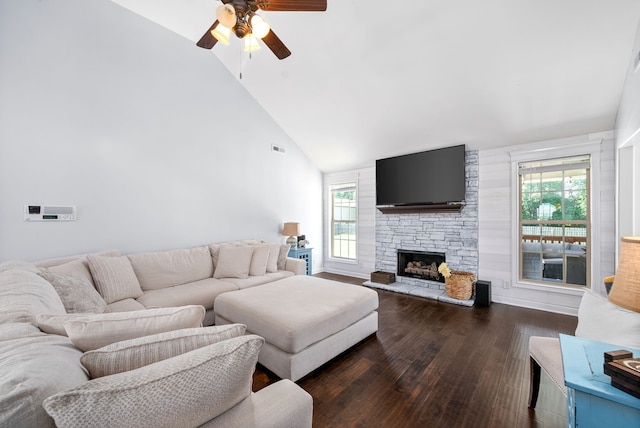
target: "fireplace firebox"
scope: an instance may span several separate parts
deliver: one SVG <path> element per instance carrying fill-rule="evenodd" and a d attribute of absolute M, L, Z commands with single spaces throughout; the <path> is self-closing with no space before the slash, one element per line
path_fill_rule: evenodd
<path fill-rule="evenodd" d="M 438 267 L 441 263 L 446 262 L 445 253 L 424 251 L 404 250 L 397 250 L 397 275 L 445 283 L 445 279 L 438 271 Z"/>

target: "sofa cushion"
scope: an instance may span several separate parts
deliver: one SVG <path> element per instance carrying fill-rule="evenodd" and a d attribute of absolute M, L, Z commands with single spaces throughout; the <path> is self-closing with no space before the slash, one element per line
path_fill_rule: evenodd
<path fill-rule="evenodd" d="M 640 349 L 640 313 L 628 310 L 612 303 L 605 297 L 589 289 L 585 289 L 578 311 L 578 324 L 575 332 L 575 336 L 627 347 Z"/>
<path fill-rule="evenodd" d="M 89 268 L 87 257 L 83 257 L 66 263 L 45 268 L 43 268 L 43 271 L 57 274 L 68 275 L 79 275 L 87 279 L 94 288 L 95 284 Z"/>
<path fill-rule="evenodd" d="M 220 281 L 232 285 L 237 289 L 242 289 L 256 286 L 273 282 L 277 280 L 286 278 L 294 275 L 294 273 L 287 271 L 279 271 L 272 273 L 267 273 L 261 276 L 250 276 L 247 278 L 242 279 L 238 278 L 226 278 L 220 279 Z"/>
<path fill-rule="evenodd" d="M 201 327 L 206 310 L 200 305 L 190 305 L 173 308 L 157 308 L 131 312 L 88 315 L 84 317 L 72 318 L 62 323 L 70 339 L 75 346 L 84 351 L 97 349 L 115 342 L 178 329 L 187 328 Z"/>
<path fill-rule="evenodd" d="M 141 296 L 143 292 L 128 258 L 124 256 L 116 257 L 89 255 L 88 260 L 91 273 L 94 279 L 95 285 L 107 304 L 120 300 L 128 298 L 137 298 Z"/>
<path fill-rule="evenodd" d="M 280 270 L 285 270 L 286 268 L 286 262 L 288 255 L 289 252 L 291 248 L 290 245 L 286 244 L 280 244 L 280 248 L 279 255 L 277 263 L 277 269 Z"/>
<path fill-rule="evenodd" d="M 254 247 L 251 260 L 249 271 L 249 276 L 261 276 L 265 274 L 267 270 L 267 264 L 269 259 L 270 249 L 268 245 L 262 244 Z"/>
<path fill-rule="evenodd" d="M 122 254 L 119 250 L 115 249 L 111 249 L 92 253 L 88 253 L 44 260 L 33 263 L 40 268 L 47 268 L 60 265 L 79 260 L 86 261 L 89 254 L 101 256 L 121 256 Z"/>
<path fill-rule="evenodd" d="M 12 260 L 4 262 L 0 265 L 0 272 L 3 272 L 11 270 L 19 270 L 28 271 L 34 273 L 40 273 L 41 269 L 34 264 L 18 260 Z"/>
<path fill-rule="evenodd" d="M 272 273 L 277 272 L 278 268 L 278 262 L 280 254 L 280 250 L 281 244 L 268 244 L 269 248 L 269 256 L 266 268 L 266 272 Z"/>
<path fill-rule="evenodd" d="M 156 334 L 118 342 L 83 354 L 80 361 L 88 371 L 92 379 L 135 369 L 189 352 L 193 350 L 225 340 L 244 335 L 247 327 L 242 324 L 227 324 L 229 325 L 184 329 Z"/>
<path fill-rule="evenodd" d="M 211 255 L 213 266 L 215 272 L 219 256 L 220 248 L 224 246 L 252 246 L 259 245 L 263 243 L 263 241 L 257 240 L 241 240 L 239 241 L 230 241 L 226 242 L 216 243 L 209 244 L 209 250 Z"/>
<path fill-rule="evenodd" d="M 65 308 L 59 296 L 51 284 L 34 272 L 23 270 L 10 270 L 0 273 L 0 300 L 2 304 L 2 310 L 0 310 L 0 323 L 19 322 L 36 324 L 36 318 L 38 314 L 46 313 L 55 314 L 66 314 Z"/>
<path fill-rule="evenodd" d="M 61 392 L 45 400 L 44 407 L 59 427 L 96 426 L 124 427 L 141 426 L 163 427 L 198 426 L 221 414 L 231 408 L 251 394 L 252 378 L 259 352 L 265 340 L 255 335 L 247 335 L 227 340 L 134 370 L 92 380 L 75 388 Z"/>
<path fill-rule="evenodd" d="M 141 304 L 137 300 L 130 298 L 120 300 L 107 305 L 104 311 L 106 313 L 121 312 L 136 311 L 145 309 L 145 305 Z M 176 306 L 175 304 L 170 306 Z"/>
<path fill-rule="evenodd" d="M 186 284 L 154 290 L 146 291 L 137 301 L 145 307 L 166 307 L 179 306 L 193 304 L 201 305 L 207 310 L 213 309 L 214 301 L 217 296 L 223 292 L 234 291 L 239 288 L 235 285 L 219 279 L 209 278 Z"/>
<path fill-rule="evenodd" d="M 22 323 L 16 323 L 11 325 L 2 324 L 1 329 L 14 328 L 20 329 L 20 334 L 25 334 L 24 328 L 32 329 L 28 336 L 16 337 L 7 340 L 7 336 L 15 336 L 6 331 L 1 332 L 4 340 L 0 341 L 0 411 L 0 427 L 54 427 L 54 423 L 42 407 L 43 400 L 57 392 L 83 384 L 88 381 L 88 375 L 80 363 L 81 351 L 72 346 L 68 338 L 42 333 L 33 325 Z"/>
<path fill-rule="evenodd" d="M 251 259 L 253 252 L 253 246 L 222 246 L 219 251 L 219 257 L 213 277 L 218 279 L 221 278 L 247 278 L 248 276 Z"/>
<path fill-rule="evenodd" d="M 48 271 L 39 274 L 52 285 L 60 297 L 67 313 L 102 313 L 106 307 L 106 303 L 90 282 L 83 276 L 77 274 L 67 275 L 58 274 Z"/>
<path fill-rule="evenodd" d="M 197 247 L 189 249 L 180 249 L 168 251 L 131 254 L 128 257 L 141 286 L 143 291 L 158 289 L 187 283 L 213 277 L 213 264 L 208 247 Z"/>

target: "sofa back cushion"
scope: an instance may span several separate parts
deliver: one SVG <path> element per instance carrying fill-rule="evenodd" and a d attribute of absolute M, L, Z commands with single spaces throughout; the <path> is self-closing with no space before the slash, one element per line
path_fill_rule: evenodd
<path fill-rule="evenodd" d="M 54 418 L 57 426 L 79 427 L 84 426 L 98 427 L 111 426 L 124 426 L 129 427 L 148 426 L 157 427 L 200 426 L 228 410 L 250 395 L 255 365 L 265 339 L 254 335 L 247 335 L 226 340 L 134 370 L 95 379 L 50 397 L 44 403 L 45 410 Z"/>
<path fill-rule="evenodd" d="M 0 335 L 4 338 L 10 336 L 15 338 L 0 341 L 0 414 L 0 427 L 55 427 L 54 422 L 43 409 L 42 403 L 45 398 L 64 390 L 75 387 L 87 382 L 88 376 L 80 362 L 82 352 L 71 345 L 68 338 L 42 333 L 33 325 L 21 323 L 0 324 Z M 20 337 L 10 331 L 18 328 Z M 25 329 L 31 328 L 31 332 L 26 334 Z"/>
<path fill-rule="evenodd" d="M 59 296 L 51 284 L 34 272 L 15 269 L 0 272 L 0 323 L 17 322 L 36 324 L 36 317 L 40 314 L 65 314 L 65 308 Z"/>
<path fill-rule="evenodd" d="M 603 296 L 589 289 L 585 289 L 578 311 L 578 324 L 575 332 L 575 336 L 632 348 L 640 349 L 640 313 L 628 310 L 616 305 Z"/>
<path fill-rule="evenodd" d="M 132 370 L 160 361 L 180 355 L 187 352 L 225 340 L 244 335 L 247 327 L 242 324 L 226 324 L 228 325 L 183 329 L 150 335 L 128 340 L 120 341 L 92 351 L 85 352 L 81 358 L 81 362 L 92 378 L 96 378 Z"/>
<path fill-rule="evenodd" d="M 196 281 L 213 277 L 213 265 L 208 247 L 197 247 L 189 249 L 182 249 L 160 252 L 130 254 L 128 257 L 141 286 L 144 291 L 164 288 Z"/>
<path fill-rule="evenodd" d="M 179 329 L 201 327 L 205 314 L 205 308 L 199 305 L 188 305 L 179 307 L 146 309 L 138 311 L 97 314 L 38 315 L 38 325 L 42 331 L 53 334 L 68 335 L 74 345 L 83 351 L 87 351 L 100 348 L 116 342 Z"/>

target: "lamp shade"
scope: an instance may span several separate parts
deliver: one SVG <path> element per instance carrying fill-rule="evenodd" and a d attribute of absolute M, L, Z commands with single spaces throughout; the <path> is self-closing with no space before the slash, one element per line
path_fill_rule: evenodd
<path fill-rule="evenodd" d="M 253 34 L 249 34 L 244 37 L 245 44 L 244 49 L 244 50 L 248 52 L 252 52 L 260 49 L 261 48 L 259 44 L 258 45 L 258 40 Z"/>
<path fill-rule="evenodd" d="M 622 237 L 620 246 L 619 261 L 611 291 L 608 297 L 609 301 L 619 306 L 633 311 L 640 312 L 640 237 Z"/>
<path fill-rule="evenodd" d="M 294 222 L 285 222 L 284 225 L 282 233 L 283 236 L 298 236 L 301 234 L 300 223 Z"/>
<path fill-rule="evenodd" d="M 216 16 L 219 22 L 223 25 L 228 28 L 233 28 L 236 24 L 237 20 L 236 13 L 234 7 L 230 4 L 226 4 L 218 7 L 216 11 Z"/>
<path fill-rule="evenodd" d="M 220 23 L 218 23 L 215 28 L 211 30 L 211 34 L 219 41 L 227 46 L 229 43 L 230 29 L 226 27 Z"/>

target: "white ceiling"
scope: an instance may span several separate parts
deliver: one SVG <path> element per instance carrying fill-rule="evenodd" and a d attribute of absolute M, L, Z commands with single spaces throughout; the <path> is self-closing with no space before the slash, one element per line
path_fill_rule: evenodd
<path fill-rule="evenodd" d="M 242 72 L 242 84 L 322 171 L 331 172 L 370 166 L 379 158 L 465 143 L 468 149 L 488 148 L 564 137 L 612 129 L 640 17 L 640 0 L 409 0 L 402 2 L 374 0 L 328 0 L 327 12 L 261 12 L 293 54 L 281 62 L 266 47 L 248 57 L 235 37 L 227 47 L 218 43 L 212 51 L 236 77 Z M 195 42 L 215 20 L 219 0 L 111 0 Z"/>

